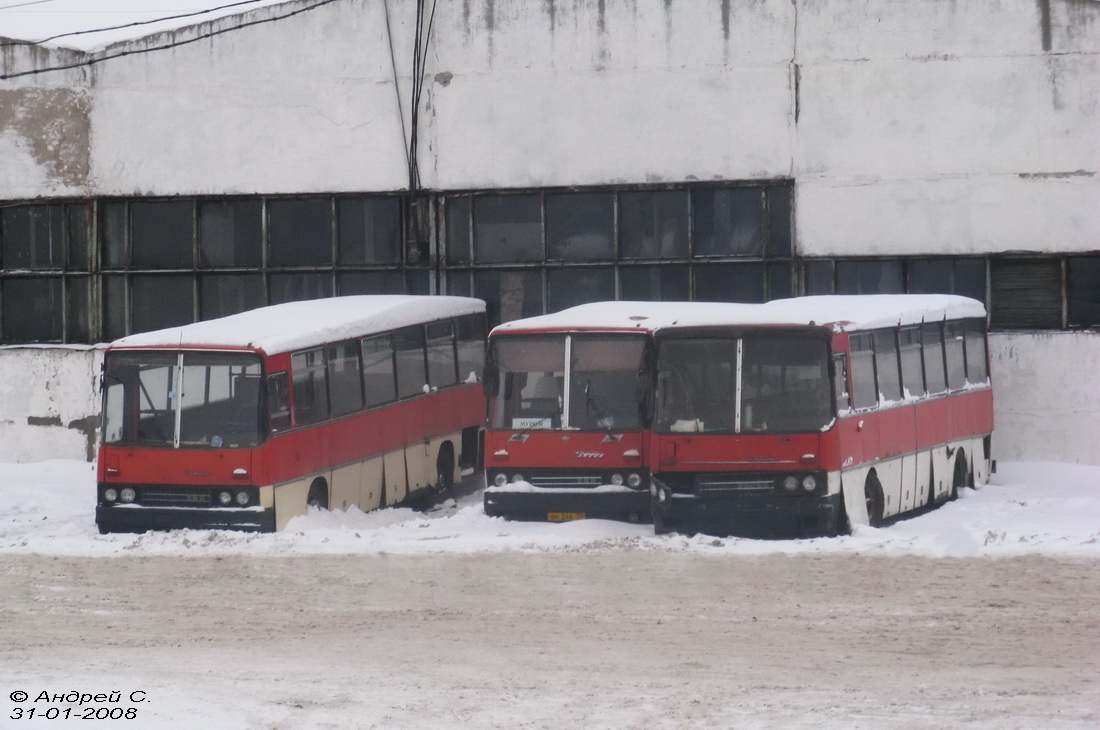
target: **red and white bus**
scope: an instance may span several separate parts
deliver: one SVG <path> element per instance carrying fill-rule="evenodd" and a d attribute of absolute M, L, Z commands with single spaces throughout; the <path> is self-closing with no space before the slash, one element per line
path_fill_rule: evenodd
<path fill-rule="evenodd" d="M 488 411 L 484 455 L 487 485 L 484 495 L 484 509 L 490 516 L 557 521 L 588 518 L 603 518 L 649 522 L 649 476 L 645 465 L 652 355 L 652 330 L 647 324 L 665 306 L 657 303 L 606 302 L 578 306 L 553 314 L 506 322 L 491 331 L 485 377 Z"/>
<path fill-rule="evenodd" d="M 261 531 L 279 530 L 310 505 L 368 510 L 401 502 L 430 490 L 451 487 L 464 460 L 476 465 L 485 404 L 480 377 L 483 368 L 486 325 L 483 301 L 458 296 L 344 296 L 276 305 L 215 320 L 126 337 L 111 344 L 105 353 L 96 521 L 101 532 L 138 532 L 152 529 L 215 528 Z"/>
<path fill-rule="evenodd" d="M 654 529 L 752 536 L 804 536 L 839 533 L 861 524 L 880 525 L 885 519 L 952 498 L 960 486 L 986 483 L 992 468 L 993 398 L 989 375 L 984 306 L 975 300 L 947 295 L 872 295 L 795 298 L 756 305 L 670 305 L 654 329 L 656 376 L 654 415 L 648 443 Z"/>

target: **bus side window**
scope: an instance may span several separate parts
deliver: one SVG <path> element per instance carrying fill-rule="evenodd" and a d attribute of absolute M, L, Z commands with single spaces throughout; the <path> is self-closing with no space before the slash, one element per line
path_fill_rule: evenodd
<path fill-rule="evenodd" d="M 922 360 L 921 344 L 919 328 L 915 327 L 907 327 L 899 330 L 899 345 L 902 376 L 902 385 L 905 395 L 909 397 L 919 397 L 925 394 Z"/>
<path fill-rule="evenodd" d="M 409 398 L 424 393 L 428 382 L 425 367 L 425 347 L 424 326 L 417 325 L 396 330 L 394 334 L 398 393 L 399 398 Z"/>
<path fill-rule="evenodd" d="M 836 408 L 839 413 L 843 413 L 849 411 L 851 407 L 851 402 L 848 387 L 848 379 L 847 356 L 843 353 L 838 353 L 833 355 L 833 366 L 834 388 L 836 399 Z"/>
<path fill-rule="evenodd" d="M 923 324 L 921 331 L 922 339 L 923 361 L 928 394 L 935 394 L 945 392 L 947 384 L 944 363 L 944 355 L 941 324 L 937 322 Z"/>
<path fill-rule="evenodd" d="M 884 401 L 889 402 L 901 401 L 902 395 L 901 380 L 896 336 L 894 329 L 881 329 L 874 332 L 874 343 L 877 379 L 879 391 Z"/>
<path fill-rule="evenodd" d="M 311 350 L 292 354 L 295 425 L 301 426 L 317 423 L 328 418 L 329 412 L 329 404 L 323 348 Z"/>
<path fill-rule="evenodd" d="M 982 384 L 988 382 L 988 371 L 986 345 L 984 329 L 984 322 L 980 320 L 966 320 L 965 328 L 967 379 L 970 384 Z"/>
<path fill-rule="evenodd" d="M 290 427 L 289 384 L 288 375 L 284 370 L 269 375 L 267 379 L 267 397 L 269 410 L 270 424 L 272 432 L 281 432 Z"/>
<path fill-rule="evenodd" d="M 396 397 L 396 379 L 394 363 L 394 354 L 393 337 L 390 333 L 378 336 L 362 339 L 363 373 L 367 407 L 373 407 L 394 401 Z"/>
<path fill-rule="evenodd" d="M 964 340 L 963 327 L 961 322 L 945 322 L 944 329 L 945 350 L 948 385 L 951 390 L 961 389 L 965 386 L 966 378 Z"/>
<path fill-rule="evenodd" d="M 850 336 L 850 349 L 852 384 L 852 404 L 854 408 L 861 409 L 875 406 L 878 400 L 875 373 L 874 353 L 871 333 L 854 335 Z"/>
<path fill-rule="evenodd" d="M 452 319 L 427 324 L 427 344 L 428 382 L 432 388 L 441 388 L 453 385 L 457 382 L 457 368 L 455 348 L 454 327 Z"/>
<path fill-rule="evenodd" d="M 469 383 L 475 383 L 480 379 L 485 363 L 485 350 L 486 328 L 484 315 L 479 313 L 459 317 L 457 323 L 457 344 L 458 378 L 460 382 Z"/>
<path fill-rule="evenodd" d="M 332 344 L 327 347 L 327 363 L 332 412 L 336 416 L 343 415 L 360 410 L 363 406 L 362 378 L 360 371 L 360 355 L 358 342 L 352 340 Z"/>

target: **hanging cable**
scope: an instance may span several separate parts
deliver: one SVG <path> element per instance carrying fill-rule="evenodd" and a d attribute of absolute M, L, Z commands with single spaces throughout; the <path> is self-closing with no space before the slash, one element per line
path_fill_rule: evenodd
<path fill-rule="evenodd" d="M 246 28 L 279 21 L 302 14 L 339 0 L 321 0 L 312 5 L 280 15 L 247 22 L 233 26 L 199 34 L 191 38 L 142 49 L 122 51 L 83 61 L 8 74 L 0 74 L 0 80 L 4 80 L 21 77 L 92 66 L 110 60 L 132 55 L 137 55 L 175 48 Z"/>

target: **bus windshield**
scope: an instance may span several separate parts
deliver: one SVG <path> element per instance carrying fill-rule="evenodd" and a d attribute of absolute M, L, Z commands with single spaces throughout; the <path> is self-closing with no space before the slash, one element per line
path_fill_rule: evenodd
<path fill-rule="evenodd" d="M 581 334 L 503 336 L 494 341 L 490 357 L 498 365 L 502 386 L 499 394 L 490 400 L 490 424 L 491 428 L 520 430 L 543 429 L 615 430 L 636 429 L 643 427 L 637 396 L 639 378 L 644 377 L 644 354 L 647 340 L 643 335 Z"/>
<path fill-rule="evenodd" d="M 262 366 L 258 356 L 241 353 L 143 351 L 108 353 L 104 370 L 103 443 L 108 444 L 140 444 L 153 446 L 225 448 L 257 446 L 264 434 L 261 405 Z"/>
<path fill-rule="evenodd" d="M 819 431 L 827 427 L 833 417 L 827 343 L 822 338 L 754 336 L 750 337 L 669 339 L 660 344 L 658 355 L 658 385 L 655 430 L 662 432 L 763 433 L 787 433 Z"/>

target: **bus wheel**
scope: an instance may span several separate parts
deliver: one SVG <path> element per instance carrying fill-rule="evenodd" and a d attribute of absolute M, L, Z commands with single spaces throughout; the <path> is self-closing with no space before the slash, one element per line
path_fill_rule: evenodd
<path fill-rule="evenodd" d="M 327 485 L 323 479 L 319 478 L 313 481 L 309 489 L 307 500 L 307 507 L 315 507 L 324 510 L 328 510 L 329 506 Z"/>
<path fill-rule="evenodd" d="M 880 483 L 876 474 L 873 472 L 869 474 L 865 483 L 865 499 L 869 525 L 873 527 L 879 527 L 882 523 L 884 511 L 884 494 Z"/>
<path fill-rule="evenodd" d="M 454 457 L 453 448 L 449 442 L 445 442 L 440 449 L 437 458 L 437 479 L 436 488 L 438 492 L 443 493 L 449 492 L 453 489 L 454 483 Z"/>
<path fill-rule="evenodd" d="M 959 454 L 955 462 L 950 497 L 951 501 L 957 499 L 959 487 L 969 486 L 969 479 L 966 459 L 964 453 L 960 450 Z"/>

